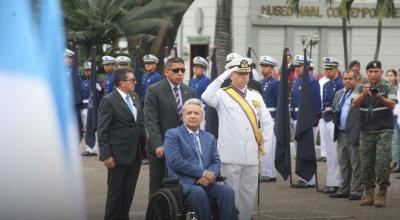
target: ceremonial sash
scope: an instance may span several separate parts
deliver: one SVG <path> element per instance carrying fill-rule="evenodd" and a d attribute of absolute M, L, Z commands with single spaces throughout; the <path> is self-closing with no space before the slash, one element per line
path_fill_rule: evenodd
<path fill-rule="evenodd" d="M 261 155 L 265 155 L 264 144 L 264 140 L 261 131 L 258 126 L 256 114 L 252 108 L 244 98 L 236 91 L 232 88 L 230 87 L 224 90 L 233 100 L 234 100 L 238 103 L 247 117 L 252 127 L 253 132 L 255 136 L 256 141 L 258 145 L 259 151 Z"/>

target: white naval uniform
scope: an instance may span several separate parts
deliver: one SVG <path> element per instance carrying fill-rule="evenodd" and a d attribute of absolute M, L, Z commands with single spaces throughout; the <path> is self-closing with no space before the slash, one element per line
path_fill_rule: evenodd
<path fill-rule="evenodd" d="M 213 107 L 217 110 L 219 118 L 219 135 L 217 144 L 218 148 L 218 152 L 221 160 L 221 175 L 226 176 L 228 185 L 232 187 L 235 193 L 235 203 L 240 213 L 239 216 L 240 220 L 250 220 L 253 211 L 258 182 L 257 178 L 258 174 L 259 157 L 258 146 L 251 125 L 245 113 L 236 101 L 227 94 L 224 90 L 220 88 L 225 79 L 229 77 L 234 69 L 231 69 L 226 71 L 210 84 L 202 95 L 202 100 L 207 104 Z M 245 99 L 253 109 L 260 124 L 265 145 L 269 139 L 270 140 L 273 132 L 272 123 L 272 119 L 269 112 L 266 108 L 261 95 L 257 92 L 247 89 Z M 253 104 L 253 101 L 260 103 L 258 110 Z"/>
<path fill-rule="evenodd" d="M 325 124 L 327 123 L 321 118 L 319 121 L 318 126 L 320 134 L 320 156 L 322 157 L 326 157 L 326 146 L 322 144 L 321 137 L 327 132 Z M 319 80 L 320 87 L 320 91 L 321 103 L 323 103 L 323 87 L 326 82 L 329 82 L 329 79 L 325 76 Z"/>
<path fill-rule="evenodd" d="M 320 142 L 321 150 L 321 158 L 322 156 L 326 157 L 327 168 L 326 179 L 326 186 L 340 187 L 340 181 L 341 183 L 340 169 L 338 161 L 337 150 L 337 143 L 334 139 L 334 128 L 335 126 L 333 122 L 334 121 L 326 122 L 322 117 L 319 121 Z M 323 102 L 323 88 L 324 84 L 330 81 L 325 75 L 320 81 L 321 94 L 322 104 Z"/>

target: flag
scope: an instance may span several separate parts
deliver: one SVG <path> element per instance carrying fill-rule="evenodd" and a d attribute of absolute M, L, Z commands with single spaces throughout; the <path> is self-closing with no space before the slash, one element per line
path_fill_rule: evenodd
<path fill-rule="evenodd" d="M 308 181 L 310 181 L 316 170 L 316 158 L 314 142 L 313 127 L 317 119 L 316 118 L 315 109 L 314 107 L 312 90 L 308 72 L 308 62 L 306 56 L 306 50 L 304 53 L 304 72 L 302 76 L 301 88 L 299 104 L 299 109 L 295 135 L 295 139 L 297 142 L 296 170 L 296 174 L 301 177 Z"/>
<path fill-rule="evenodd" d="M 89 98 L 86 127 L 85 141 L 87 145 L 93 149 L 95 145 L 96 141 L 96 136 L 98 116 L 98 111 L 100 100 L 100 94 L 96 87 L 97 82 L 96 61 L 96 47 L 93 47 L 91 53 L 91 65 L 90 86 Z"/>
<path fill-rule="evenodd" d="M 78 146 L 77 124 L 73 110 L 72 96 L 65 94 L 71 90 L 71 83 L 66 76 L 67 70 L 63 61 L 63 55 L 65 44 L 60 7 L 58 1 L 48 0 L 42 0 L 39 16 L 33 18 L 31 0 L 23 0 L 19 1 L 0 1 L 0 26 L 8 33 L 0 35 L 2 46 L 0 64 L 0 83 L 2 81 L 0 101 L 3 105 L 0 109 L 0 124 L 2 152 L 5 156 L 0 161 L 0 219 L 86 219 L 84 195 Z M 36 26 L 37 17 L 39 21 Z"/>
<path fill-rule="evenodd" d="M 83 132 L 84 128 L 83 127 L 83 123 L 81 115 L 81 110 L 82 98 L 80 90 L 79 67 L 78 69 L 78 55 L 77 50 L 73 49 L 74 53 L 72 68 L 70 75 L 71 73 L 71 78 L 70 78 L 72 85 L 72 93 L 73 97 L 74 111 L 78 126 L 79 134 L 79 140 L 80 142 L 83 136 Z"/>
<path fill-rule="evenodd" d="M 286 181 L 291 172 L 291 165 L 290 142 L 289 115 L 288 98 L 288 73 L 287 56 L 288 50 L 289 49 L 285 48 L 283 54 L 281 69 L 281 73 L 278 93 L 277 108 L 274 128 L 274 132 L 276 137 L 275 164 L 277 170 Z"/>
<path fill-rule="evenodd" d="M 215 108 L 211 107 L 212 106 L 207 106 L 206 123 L 205 130 L 211 133 L 216 137 L 214 138 L 218 138 L 218 114 Z M 212 66 L 211 67 L 211 79 L 209 80 L 214 81 L 217 77 L 217 71 L 216 52 L 216 47 L 213 48 L 213 53 L 211 57 Z"/>

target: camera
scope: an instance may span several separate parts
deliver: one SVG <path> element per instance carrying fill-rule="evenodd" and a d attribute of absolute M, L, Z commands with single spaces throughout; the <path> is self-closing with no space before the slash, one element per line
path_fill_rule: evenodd
<path fill-rule="evenodd" d="M 377 95 L 379 92 L 379 90 L 376 84 L 375 83 L 371 83 L 370 86 L 370 91 L 372 95 Z"/>

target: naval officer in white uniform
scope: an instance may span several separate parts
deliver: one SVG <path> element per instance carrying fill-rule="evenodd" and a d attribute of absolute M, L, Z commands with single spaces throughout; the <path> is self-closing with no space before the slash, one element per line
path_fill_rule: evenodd
<path fill-rule="evenodd" d="M 221 162 L 221 175 L 227 176 L 227 183 L 235 190 L 235 204 L 239 211 L 239 216 L 240 220 L 251 220 L 257 189 L 257 183 L 258 169 L 260 154 L 265 154 L 263 147 L 266 142 L 272 138 L 273 129 L 271 116 L 264 103 L 261 95 L 257 92 L 248 88 L 250 65 L 253 61 L 248 58 L 236 58 L 227 64 L 227 70 L 211 83 L 202 95 L 203 101 L 217 110 L 219 118 L 219 136 L 217 144 Z M 230 86 L 225 88 L 220 88 L 223 82 L 230 77 L 232 82 Z"/>

